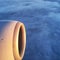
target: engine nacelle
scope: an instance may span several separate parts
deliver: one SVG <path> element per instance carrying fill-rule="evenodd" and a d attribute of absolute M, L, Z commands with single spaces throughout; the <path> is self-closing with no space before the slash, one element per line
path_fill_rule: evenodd
<path fill-rule="evenodd" d="M 2 21 L 4 20 L 0 21 L 0 60 L 22 60 L 22 59 L 24 55 L 26 44 L 26 32 L 24 24 L 20 22 L 16 21 Z"/>

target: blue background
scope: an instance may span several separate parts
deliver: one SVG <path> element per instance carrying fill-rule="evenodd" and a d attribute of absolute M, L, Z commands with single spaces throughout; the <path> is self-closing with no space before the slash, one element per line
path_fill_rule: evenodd
<path fill-rule="evenodd" d="M 17 20 L 23 22 L 25 24 L 27 35 L 27 41 L 26 50 L 23 60 L 60 60 L 60 0 L 0 0 L 0 20 Z"/>

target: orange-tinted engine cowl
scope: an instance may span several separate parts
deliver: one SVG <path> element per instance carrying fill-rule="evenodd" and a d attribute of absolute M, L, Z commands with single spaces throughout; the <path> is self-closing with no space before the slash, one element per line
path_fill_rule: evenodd
<path fill-rule="evenodd" d="M 20 22 L 16 21 L 0 21 L 0 60 L 22 60 L 22 59 L 24 55 L 26 44 L 26 33 L 24 24 Z"/>

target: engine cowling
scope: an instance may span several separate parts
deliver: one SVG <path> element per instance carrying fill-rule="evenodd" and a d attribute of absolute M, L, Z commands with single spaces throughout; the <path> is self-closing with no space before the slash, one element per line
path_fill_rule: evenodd
<path fill-rule="evenodd" d="M 20 22 L 16 21 L 0 21 L 0 60 L 22 60 L 22 59 L 24 55 L 26 44 L 26 32 L 24 24 Z"/>

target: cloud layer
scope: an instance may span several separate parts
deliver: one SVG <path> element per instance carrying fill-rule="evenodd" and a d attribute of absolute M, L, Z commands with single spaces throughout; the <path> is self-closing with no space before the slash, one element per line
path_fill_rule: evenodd
<path fill-rule="evenodd" d="M 11 1 L 7 0 L 0 0 L 0 20 L 8 19 L 11 20 L 16 20 L 21 21 L 25 24 L 27 33 L 27 43 L 26 52 L 23 60 L 60 60 L 60 6 L 59 2 L 60 2 L 59 0 L 9 0 Z"/>

